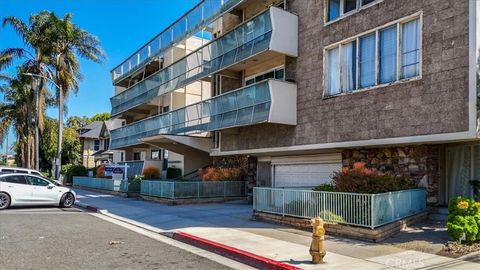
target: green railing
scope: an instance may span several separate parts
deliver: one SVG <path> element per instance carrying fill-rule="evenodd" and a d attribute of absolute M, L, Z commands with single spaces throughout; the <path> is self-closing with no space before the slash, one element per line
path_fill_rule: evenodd
<path fill-rule="evenodd" d="M 128 181 L 116 180 L 102 178 L 82 177 L 74 176 L 73 179 L 73 186 L 88 187 L 88 188 L 105 190 L 114 191 L 127 192 L 128 190 Z"/>
<path fill-rule="evenodd" d="M 321 217 L 327 222 L 352 225 L 364 227 L 374 228 L 426 211 L 426 191 L 422 189 L 415 189 L 375 194 L 365 194 L 334 192 L 321 192 L 306 190 L 296 190 L 273 188 L 262 188 L 256 187 L 253 194 L 254 204 L 254 210 L 256 211 L 303 218 L 308 218 Z"/>
<path fill-rule="evenodd" d="M 146 102 L 157 96 L 170 92 L 222 70 L 230 66 L 245 60 L 269 48 L 272 32 L 272 23 L 269 9 L 248 21 L 241 24 L 231 31 L 191 53 L 173 64 L 163 69 L 115 96 L 111 98 L 112 111 L 111 114 L 115 115 Z"/>
<path fill-rule="evenodd" d="M 139 143 L 139 139 L 163 134 L 175 134 L 198 133 L 222 129 L 231 127 L 255 124 L 268 121 L 270 111 L 271 97 L 269 80 L 254 84 L 193 104 L 187 106 L 173 111 L 148 118 L 111 131 L 111 149 L 115 149 Z M 285 84 L 289 82 L 279 82 Z"/>
<path fill-rule="evenodd" d="M 116 82 L 137 70 L 142 64 L 155 57 L 164 53 L 165 51 L 176 43 L 187 37 L 196 33 L 229 10 L 242 3 L 245 0 L 203 0 L 168 27 L 156 36 L 149 42 L 121 64 L 112 70 L 112 77 L 114 82 Z"/>
<path fill-rule="evenodd" d="M 238 197 L 242 197 L 246 196 L 246 185 L 244 181 L 196 181 L 192 182 L 162 181 L 153 181 L 141 180 L 141 194 L 144 195 L 164 198 L 173 199 L 211 198 Z"/>

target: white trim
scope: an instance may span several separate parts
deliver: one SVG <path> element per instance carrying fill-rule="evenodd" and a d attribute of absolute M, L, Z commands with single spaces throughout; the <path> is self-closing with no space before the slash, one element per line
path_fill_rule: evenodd
<path fill-rule="evenodd" d="M 315 144 L 299 145 L 279 147 L 250 149 L 246 150 L 222 151 L 210 152 L 212 156 L 238 155 L 251 154 L 265 154 L 275 152 L 302 151 L 310 151 L 325 150 L 341 148 L 371 147 L 403 144 L 404 145 L 408 144 L 431 143 L 444 143 L 464 141 L 469 141 L 478 139 L 475 131 L 467 131 L 469 132 L 446 133 L 441 134 L 425 135 L 390 138 L 365 140 L 351 141 L 345 142 L 325 143 Z"/>

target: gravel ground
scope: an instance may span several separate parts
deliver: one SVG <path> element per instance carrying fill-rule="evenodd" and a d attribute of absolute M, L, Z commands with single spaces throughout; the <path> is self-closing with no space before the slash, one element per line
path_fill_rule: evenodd
<path fill-rule="evenodd" d="M 66 210 L 54 208 L 34 208 L 32 209 L 8 209 L 0 212 L 0 269 L 160 269 L 229 269 L 228 267 L 170 245 L 155 240 L 100 219 L 74 208 Z"/>

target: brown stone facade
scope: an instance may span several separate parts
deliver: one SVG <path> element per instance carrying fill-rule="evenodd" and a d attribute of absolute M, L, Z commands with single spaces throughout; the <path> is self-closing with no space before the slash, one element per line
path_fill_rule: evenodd
<path fill-rule="evenodd" d="M 288 0 L 287 6 L 289 11 L 298 15 L 299 20 L 298 45 L 299 53 L 297 58 L 288 58 L 286 62 L 286 76 L 297 83 L 297 126 L 266 124 L 238 128 L 238 132 L 222 133 L 221 151 L 228 151 L 364 140 L 447 133 L 468 131 L 468 109 L 468 9 L 469 1 L 447 0 L 384 0 L 339 20 L 328 24 L 324 24 L 324 0 Z M 421 78 L 328 98 L 323 97 L 324 84 L 323 80 L 324 52 L 325 47 L 409 16 L 421 13 L 422 27 Z"/>
<path fill-rule="evenodd" d="M 408 146 L 381 148 L 357 149 L 351 149 L 343 150 L 342 155 L 342 160 L 343 166 L 351 166 L 356 162 L 362 162 L 366 163 L 367 167 L 376 168 L 382 171 L 388 171 L 400 175 L 408 175 L 418 183 L 423 182 L 427 185 L 427 204 L 430 206 L 437 206 L 439 202 L 440 161 L 442 145 L 416 145 L 414 146 Z"/>
<path fill-rule="evenodd" d="M 257 161 L 256 157 L 244 155 L 235 155 L 235 156 L 213 157 L 213 166 L 223 168 L 241 168 L 242 172 L 242 176 L 243 180 L 247 182 L 247 193 L 253 193 L 253 187 L 256 186 Z"/>

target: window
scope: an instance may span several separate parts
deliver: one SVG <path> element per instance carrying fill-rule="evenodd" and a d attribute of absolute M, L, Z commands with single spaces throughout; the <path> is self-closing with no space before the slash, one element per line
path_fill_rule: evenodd
<path fill-rule="evenodd" d="M 334 20 L 340 16 L 340 2 L 343 0 L 328 0 L 328 21 Z"/>
<path fill-rule="evenodd" d="M 133 160 L 144 160 L 144 157 L 145 153 L 143 152 L 134 152 L 133 155 Z"/>
<path fill-rule="evenodd" d="M 345 92 L 350 92 L 356 89 L 356 54 L 357 56 L 356 49 L 356 41 L 353 41 L 342 46 L 342 83 Z"/>
<path fill-rule="evenodd" d="M 109 148 L 109 144 L 110 140 L 108 139 L 104 139 L 104 150 L 108 150 Z"/>
<path fill-rule="evenodd" d="M 357 6 L 357 0 L 345 0 L 344 3 L 344 8 L 343 12 L 344 14 L 349 12 L 355 10 Z"/>
<path fill-rule="evenodd" d="M 151 159 L 154 160 L 159 160 L 160 158 L 160 150 L 152 150 L 151 153 Z"/>
<path fill-rule="evenodd" d="M 31 174 L 34 175 L 42 176 L 41 173 L 34 171 L 32 171 Z"/>
<path fill-rule="evenodd" d="M 402 56 L 402 78 L 408 78 L 416 76 L 419 74 L 419 51 L 420 47 L 419 26 L 419 19 L 408 22 L 402 25 L 402 48 L 401 52 Z"/>
<path fill-rule="evenodd" d="M 29 182 L 31 185 L 40 186 L 47 186 L 51 183 L 43 179 L 37 177 L 31 176 L 27 176 L 27 178 Z"/>
<path fill-rule="evenodd" d="M 96 151 L 100 150 L 100 140 L 94 140 L 94 150 Z"/>
<path fill-rule="evenodd" d="M 245 83 L 246 86 L 250 85 L 254 83 L 259 82 L 264 80 L 273 78 L 276 79 L 280 80 L 284 80 L 284 67 L 280 67 L 282 68 L 277 68 L 267 72 L 261 74 L 246 78 Z"/>
<path fill-rule="evenodd" d="M 360 76 L 360 87 L 362 88 L 372 86 L 375 84 L 375 48 L 376 38 L 375 33 L 360 38 L 360 54 L 359 58 Z"/>
<path fill-rule="evenodd" d="M 326 49 L 325 63 L 325 95 L 328 96 L 351 92 L 356 90 L 389 83 L 395 82 L 400 80 L 418 77 L 420 73 L 420 50 L 421 46 L 420 25 L 420 19 L 416 18 L 398 22 L 371 32 Z"/>
<path fill-rule="evenodd" d="M 5 182 L 17 184 L 28 184 L 24 176 L 22 175 L 12 175 L 3 178 Z"/>
<path fill-rule="evenodd" d="M 326 7 L 327 15 L 326 13 L 327 21 L 332 21 L 348 13 L 358 10 L 363 6 L 367 5 L 378 0 L 326 0 Z"/>
<path fill-rule="evenodd" d="M 396 25 L 380 31 L 380 36 L 379 53 L 380 53 L 379 60 L 380 69 L 379 67 L 380 83 L 386 83 L 391 82 L 396 80 L 397 72 L 397 26 Z"/>
<path fill-rule="evenodd" d="M 335 49 L 330 50 L 327 55 L 327 63 L 328 67 L 327 68 L 328 72 L 327 83 L 328 95 L 334 95 L 340 93 L 340 76 L 339 71 L 340 73 L 339 52 L 339 48 L 335 48 Z"/>

